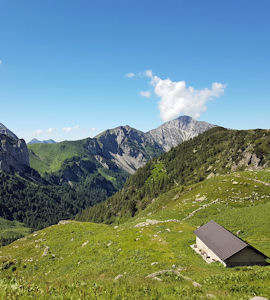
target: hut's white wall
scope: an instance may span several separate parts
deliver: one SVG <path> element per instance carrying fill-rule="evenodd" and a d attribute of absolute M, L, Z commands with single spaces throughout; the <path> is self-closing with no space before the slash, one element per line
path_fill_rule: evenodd
<path fill-rule="evenodd" d="M 218 261 L 224 264 L 226 264 L 209 248 L 208 248 L 206 244 L 201 241 L 197 236 L 196 238 L 196 242 L 197 248 L 201 250 L 201 252 L 203 252 L 207 254 L 210 258 L 210 259 Z"/>
<path fill-rule="evenodd" d="M 266 264 L 266 261 L 263 255 L 262 255 L 251 248 L 247 247 L 234 255 L 225 261 L 225 262 L 227 266 L 248 265 L 254 265 L 259 264 L 257 265 L 262 265 Z"/>

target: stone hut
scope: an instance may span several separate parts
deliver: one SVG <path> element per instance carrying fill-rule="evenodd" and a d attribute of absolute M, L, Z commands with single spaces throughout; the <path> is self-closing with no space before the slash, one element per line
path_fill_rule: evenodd
<path fill-rule="evenodd" d="M 204 258 L 206 262 L 210 263 L 212 262 L 219 261 L 227 267 L 241 266 L 260 265 L 269 265 L 266 261 L 268 257 L 247 243 L 242 240 L 226 229 L 212 220 L 206 224 L 202 226 L 195 231 L 196 239 L 196 244 L 191 247 Z"/>

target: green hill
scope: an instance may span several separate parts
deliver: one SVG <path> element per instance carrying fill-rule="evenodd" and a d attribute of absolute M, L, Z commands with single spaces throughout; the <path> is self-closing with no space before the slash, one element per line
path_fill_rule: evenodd
<path fill-rule="evenodd" d="M 123 189 L 104 202 L 99 204 L 84 211 L 75 218 L 81 221 L 106 222 L 105 223 L 121 222 L 135 215 L 140 211 L 145 209 L 157 196 L 177 186 L 181 189 L 185 189 L 187 185 L 197 183 L 220 174 L 228 174 L 237 170 L 258 170 L 270 166 L 270 130 L 241 130 L 243 131 L 232 130 L 216 127 L 200 135 L 189 141 L 185 142 L 174 148 L 170 151 L 151 161 L 137 171 L 126 183 Z"/>
<path fill-rule="evenodd" d="M 30 163 L 31 167 L 38 171 L 47 181 L 53 184 L 60 184 L 63 182 L 78 182 L 83 184 L 85 180 L 89 175 L 92 177 L 98 177 L 102 176 L 112 184 L 116 190 L 120 189 L 128 176 L 128 173 L 118 167 L 109 159 L 103 158 L 102 162 L 98 161 L 93 153 L 97 150 L 94 150 L 100 146 L 97 140 L 88 138 L 83 140 L 73 141 L 65 141 L 60 143 L 50 144 L 32 144 L 28 145 Z M 92 146 L 93 149 L 89 150 Z"/>
<path fill-rule="evenodd" d="M 195 184 L 187 185 L 184 189 L 179 185 L 160 195 L 142 211 L 126 222 L 118 226 L 71 221 L 63 222 L 32 234 L 0 249 L 1 278 L 0 283 L 0 297 L 10 299 L 14 298 L 67 299 L 206 299 L 249 299 L 254 296 L 270 297 L 270 266 L 264 267 L 257 266 L 247 267 L 226 268 L 219 263 L 206 264 L 189 246 L 195 242 L 194 228 L 212 219 L 224 226 L 270 257 L 270 169 L 256 171 L 244 171 L 216 176 Z"/>
<path fill-rule="evenodd" d="M 73 157 L 86 155 L 86 151 L 84 150 L 83 145 L 84 139 L 79 141 L 65 141 L 60 143 L 52 144 L 45 144 L 41 143 L 37 144 L 28 144 L 27 146 L 30 151 L 30 163 L 31 167 L 37 170 L 41 174 L 55 172 L 60 170 L 62 165 L 65 160 Z"/>

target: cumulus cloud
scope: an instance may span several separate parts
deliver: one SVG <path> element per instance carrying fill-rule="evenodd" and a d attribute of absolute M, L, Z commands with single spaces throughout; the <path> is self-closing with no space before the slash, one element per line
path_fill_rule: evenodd
<path fill-rule="evenodd" d="M 43 130 L 39 129 L 36 129 L 38 130 L 33 131 L 33 136 L 38 136 L 43 134 Z"/>
<path fill-rule="evenodd" d="M 141 91 L 140 94 L 142 97 L 150 98 L 151 96 L 151 92 L 149 91 Z"/>
<path fill-rule="evenodd" d="M 79 125 L 77 125 L 73 127 L 66 127 L 62 128 L 63 131 L 68 133 L 75 130 L 79 129 Z"/>
<path fill-rule="evenodd" d="M 194 87 L 188 87 L 185 81 L 177 81 L 175 82 L 168 78 L 166 79 L 162 79 L 157 76 L 153 75 L 152 70 L 148 70 L 143 73 L 147 77 L 151 79 L 150 83 L 154 88 L 155 95 L 160 99 L 158 105 L 161 117 L 163 121 L 168 121 L 173 119 L 181 115 L 187 115 L 191 116 L 195 118 L 199 118 L 201 114 L 207 110 L 206 103 L 208 101 L 221 96 L 224 92 L 226 85 L 221 83 L 216 82 L 212 83 L 211 88 L 205 88 L 197 91 Z"/>
<path fill-rule="evenodd" d="M 136 75 L 135 74 L 131 72 L 124 75 L 126 76 L 124 77 L 128 78 L 132 78 Z"/>
<path fill-rule="evenodd" d="M 54 133 L 55 129 L 54 128 L 50 128 L 46 131 L 50 134 Z"/>
<path fill-rule="evenodd" d="M 71 127 L 65 127 L 61 129 L 65 132 L 71 132 L 73 128 Z"/>

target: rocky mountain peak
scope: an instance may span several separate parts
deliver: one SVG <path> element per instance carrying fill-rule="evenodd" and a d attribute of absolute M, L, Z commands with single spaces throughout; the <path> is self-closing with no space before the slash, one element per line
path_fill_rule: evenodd
<path fill-rule="evenodd" d="M 12 172 L 16 171 L 21 172 L 29 171 L 30 167 L 28 150 L 25 141 L 22 139 L 18 139 L 18 137 L 5 126 L 0 123 L 0 170 L 8 172 Z"/>
<path fill-rule="evenodd" d="M 151 136 L 147 135 L 143 132 L 126 125 L 107 130 L 95 137 L 95 140 L 98 141 L 99 145 L 102 145 L 102 152 L 98 155 L 109 159 L 115 163 L 120 168 L 130 173 L 134 173 L 137 169 L 146 163 L 155 154 L 161 154 L 162 150 L 158 144 L 154 140 Z M 99 157 L 99 161 L 101 160 Z"/>
<path fill-rule="evenodd" d="M 18 137 L 11 131 L 5 126 L 1 123 L 0 124 L 0 134 L 3 134 L 15 140 L 18 140 Z"/>
<path fill-rule="evenodd" d="M 111 142 L 116 143 L 118 147 L 129 140 L 133 141 L 142 142 L 145 137 L 143 136 L 146 135 L 142 132 L 127 125 L 125 126 L 121 126 L 111 129 L 108 130 L 95 137 L 99 140 L 103 142 Z"/>
<path fill-rule="evenodd" d="M 196 120 L 191 117 L 187 116 L 181 116 L 173 120 L 167 122 L 163 124 L 157 128 L 149 131 L 147 134 L 153 137 L 156 142 L 165 150 L 163 151 L 169 151 L 171 148 L 176 146 L 184 141 L 188 140 L 196 136 L 201 133 L 210 129 L 216 125 L 205 122 Z"/>

